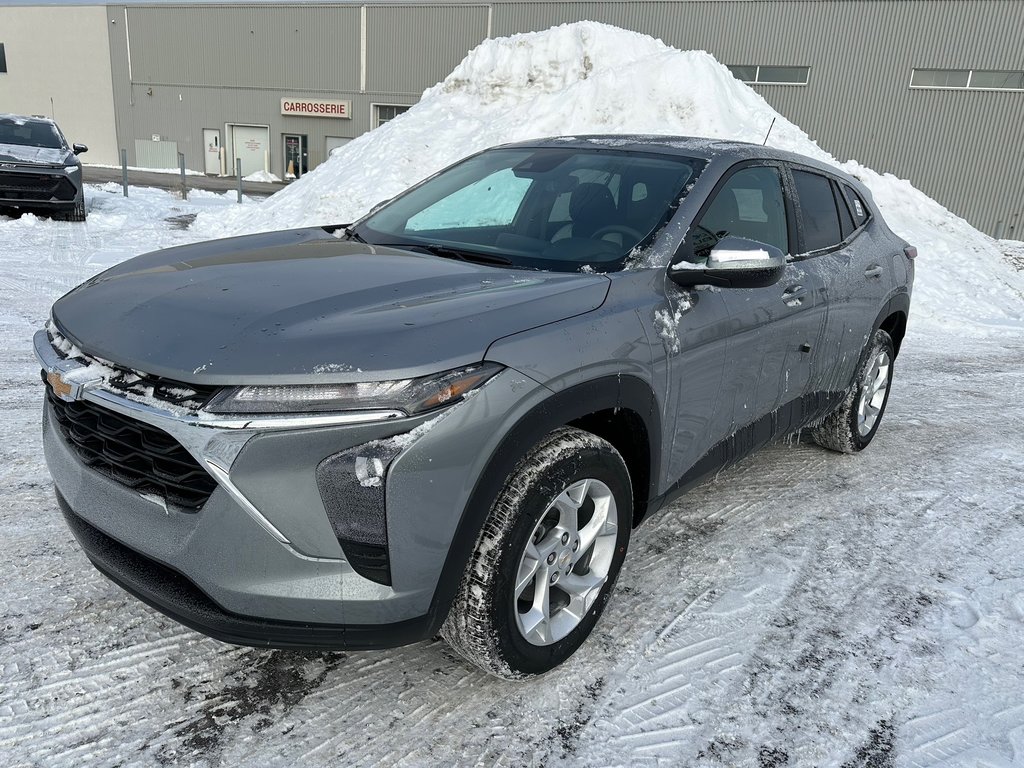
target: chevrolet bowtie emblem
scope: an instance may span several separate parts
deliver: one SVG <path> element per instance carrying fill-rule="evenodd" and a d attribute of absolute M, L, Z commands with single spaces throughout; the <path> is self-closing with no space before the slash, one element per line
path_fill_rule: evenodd
<path fill-rule="evenodd" d="M 47 373 L 47 381 L 54 393 L 63 400 L 72 401 L 76 398 L 73 393 L 74 389 L 70 383 L 66 382 L 58 371 L 51 371 Z"/>

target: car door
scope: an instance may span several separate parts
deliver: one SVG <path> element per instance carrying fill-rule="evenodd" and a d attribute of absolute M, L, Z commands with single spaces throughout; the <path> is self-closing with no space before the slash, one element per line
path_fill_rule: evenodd
<path fill-rule="evenodd" d="M 721 404 L 709 433 L 707 448 L 745 427 L 769 416 L 782 405 L 798 398 L 805 392 L 810 375 L 809 351 L 817 345 L 824 327 L 821 311 L 823 295 L 820 275 L 803 270 L 797 263 L 789 263 L 780 283 L 762 288 L 730 288 L 720 290 L 728 315 L 726 371 L 718 395 Z M 735 236 L 774 246 L 787 253 L 795 252 L 798 242 L 794 207 L 786 190 L 787 175 L 781 163 L 766 161 L 748 161 L 735 165 L 724 177 L 692 224 L 683 254 L 700 263 L 722 237 Z"/>
<path fill-rule="evenodd" d="M 852 376 L 864 343 L 860 338 L 866 334 L 874 317 L 867 309 L 868 304 L 881 306 L 881 295 L 875 301 L 866 297 L 872 287 L 882 282 L 872 277 L 883 274 L 882 265 L 871 257 L 870 237 L 862 237 L 868 209 L 858 197 L 857 209 L 850 203 L 839 180 L 816 169 L 793 165 L 791 169 L 801 235 L 801 251 L 794 262 L 819 278 L 824 288 L 825 327 L 821 344 L 811 353 L 810 391 L 835 394 L 844 391 Z"/>

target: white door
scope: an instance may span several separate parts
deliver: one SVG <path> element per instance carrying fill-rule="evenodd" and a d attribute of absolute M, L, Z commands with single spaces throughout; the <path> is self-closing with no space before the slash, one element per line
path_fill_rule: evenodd
<path fill-rule="evenodd" d="M 235 158 L 240 158 L 242 165 L 242 175 L 246 176 L 266 169 L 267 152 L 269 148 L 269 128 L 257 126 L 231 125 L 233 155 L 231 162 L 233 175 Z"/>
<path fill-rule="evenodd" d="M 221 137 L 219 129 L 203 129 L 203 141 L 205 149 L 204 158 L 204 170 L 207 175 L 219 175 L 221 171 L 220 155 L 221 149 Z"/>
<path fill-rule="evenodd" d="M 342 146 L 350 142 L 351 138 L 327 136 L 325 140 L 325 157 L 329 158 L 332 152 Z"/>

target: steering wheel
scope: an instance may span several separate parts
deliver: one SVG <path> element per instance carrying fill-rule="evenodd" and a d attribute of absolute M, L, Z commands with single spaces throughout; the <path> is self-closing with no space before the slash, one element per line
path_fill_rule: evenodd
<path fill-rule="evenodd" d="M 628 226 L 619 224 L 610 224 L 599 228 L 590 235 L 590 239 L 601 239 L 604 234 L 608 234 L 617 233 L 627 235 L 632 238 L 637 242 L 643 240 L 643 234 L 636 230 Z"/>

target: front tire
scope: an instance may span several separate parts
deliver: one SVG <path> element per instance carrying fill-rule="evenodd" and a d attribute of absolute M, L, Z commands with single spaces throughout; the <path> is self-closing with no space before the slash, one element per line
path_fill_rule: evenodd
<path fill-rule="evenodd" d="M 628 469 L 621 455 L 607 441 L 581 430 L 563 427 L 549 434 L 517 464 L 491 509 L 468 564 L 460 589 L 440 634 L 462 656 L 485 671 L 508 680 L 543 673 L 567 660 L 589 636 L 609 597 L 627 549 L 633 511 L 632 491 Z"/>
<path fill-rule="evenodd" d="M 825 418 L 821 424 L 812 431 L 812 437 L 819 445 L 832 450 L 845 453 L 855 453 L 864 449 L 871 441 L 879 428 L 887 403 L 891 385 L 895 353 L 892 339 L 886 331 L 879 329 L 874 332 L 861 360 L 852 386 L 840 406 Z"/>
<path fill-rule="evenodd" d="M 82 222 L 86 221 L 86 210 L 84 196 L 84 192 L 82 197 L 75 202 L 73 207 L 70 208 L 64 213 L 63 218 L 68 221 L 77 222 Z"/>

